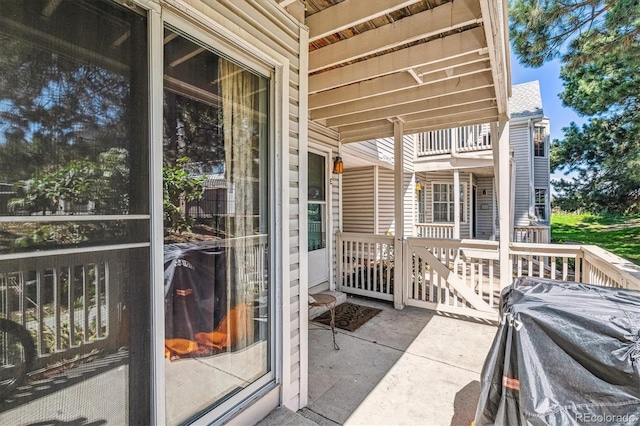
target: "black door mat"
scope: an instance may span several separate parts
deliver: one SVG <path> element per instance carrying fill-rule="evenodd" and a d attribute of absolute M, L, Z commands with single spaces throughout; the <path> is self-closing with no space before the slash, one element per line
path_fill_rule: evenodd
<path fill-rule="evenodd" d="M 337 306 L 335 309 L 335 327 L 349 331 L 354 331 L 369 320 L 379 313 L 381 309 L 374 308 L 347 302 Z M 330 326 L 331 315 L 329 310 L 321 315 L 313 319 L 313 321 Z"/>

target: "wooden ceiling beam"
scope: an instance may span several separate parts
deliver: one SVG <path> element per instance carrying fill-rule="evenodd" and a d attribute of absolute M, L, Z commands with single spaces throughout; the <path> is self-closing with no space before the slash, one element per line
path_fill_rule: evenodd
<path fill-rule="evenodd" d="M 482 124 L 498 121 L 498 110 L 495 106 L 490 109 L 461 114 L 414 122 L 408 122 L 403 125 L 405 135 L 415 134 L 423 132 L 453 128 L 469 125 Z M 393 126 L 382 127 L 340 132 L 341 143 L 346 144 L 353 143 L 382 138 L 393 137 Z"/>
<path fill-rule="evenodd" d="M 437 97 L 491 86 L 493 83 L 489 72 L 485 72 L 449 80 L 438 84 L 429 84 L 391 93 L 358 100 L 329 107 L 318 109 L 310 112 L 310 116 L 312 120 L 335 118 L 346 115 L 350 115 L 380 109 L 396 108 L 402 105 Z M 415 109 L 416 112 L 421 110 Z"/>
<path fill-rule="evenodd" d="M 415 78 L 411 76 L 409 72 L 403 72 L 383 76 L 351 85 L 313 94 L 309 96 L 309 109 L 313 110 L 343 103 L 350 102 L 356 99 L 363 99 L 371 97 L 394 92 L 418 86 Z M 423 84 L 431 84 L 453 78 L 457 78 L 485 71 L 490 70 L 490 65 L 487 57 L 474 55 L 485 59 L 484 61 L 472 62 L 468 64 L 460 65 L 462 64 L 454 65 L 452 61 L 447 61 L 447 67 L 440 70 L 424 74 L 422 78 Z"/>
<path fill-rule="evenodd" d="M 313 72 L 357 59 L 450 31 L 476 24 L 483 22 L 479 2 L 467 0 L 457 0 L 404 18 L 394 22 L 356 35 L 313 51 L 309 53 L 309 71 Z"/>
<path fill-rule="evenodd" d="M 323 10 L 307 18 L 305 23 L 309 28 L 309 41 L 312 42 L 324 37 L 355 26 L 403 8 L 417 2 L 417 0 L 347 0 L 336 5 Z"/>
<path fill-rule="evenodd" d="M 355 83 L 414 68 L 423 66 L 469 54 L 473 52 L 483 52 L 486 47 L 485 33 L 481 27 L 473 29 L 382 55 L 341 67 L 318 73 L 309 77 L 309 93 L 311 94 Z"/>
<path fill-rule="evenodd" d="M 477 51 L 469 54 L 460 56 L 442 61 L 437 62 L 424 66 L 419 67 L 415 69 L 416 73 L 420 76 L 422 76 L 450 69 L 455 69 L 456 67 L 465 66 L 478 63 L 479 62 L 486 62 L 489 69 L 490 67 L 489 58 L 488 54 L 478 54 Z"/>
<path fill-rule="evenodd" d="M 503 33 L 503 29 L 500 23 L 509 18 L 506 17 L 507 11 L 502 9 L 505 3 L 501 1 L 485 0 L 480 0 L 480 4 L 483 16 L 486 18 L 484 27 L 486 35 L 488 50 L 491 60 L 493 77 L 495 82 L 495 87 L 498 104 L 498 108 L 501 114 L 509 117 L 508 104 L 508 99 L 510 92 L 509 46 L 508 35 Z"/>
<path fill-rule="evenodd" d="M 458 127 L 475 124 L 483 124 L 498 121 L 498 107 L 494 106 L 489 109 L 454 115 L 405 123 L 405 133 L 410 134 Z"/>
<path fill-rule="evenodd" d="M 441 117 L 453 115 L 457 115 L 463 113 L 471 113 L 476 111 L 489 109 L 496 106 L 496 102 L 495 98 L 489 99 L 482 99 L 482 95 L 477 98 L 474 96 L 469 98 L 469 102 L 462 105 L 458 105 L 441 109 L 421 112 L 413 114 L 407 114 L 402 116 L 402 119 L 406 122 L 413 122 L 423 120 L 432 119 L 436 117 Z"/>
<path fill-rule="evenodd" d="M 494 94 L 491 88 L 479 88 L 471 91 L 433 98 L 387 109 L 383 109 L 362 113 L 349 115 L 327 120 L 327 127 L 343 130 L 345 126 L 356 125 L 367 126 L 370 122 L 390 118 L 393 116 L 398 116 L 404 120 L 408 117 L 418 118 L 450 114 L 451 108 L 454 107 L 456 112 L 460 112 L 464 111 L 471 112 L 475 109 L 474 104 L 478 102 L 495 102 Z"/>
<path fill-rule="evenodd" d="M 351 143 L 383 138 L 388 137 L 393 137 L 394 133 L 394 127 L 392 123 L 388 123 L 387 125 L 357 129 L 350 131 L 340 132 L 340 139 L 341 143 Z"/>

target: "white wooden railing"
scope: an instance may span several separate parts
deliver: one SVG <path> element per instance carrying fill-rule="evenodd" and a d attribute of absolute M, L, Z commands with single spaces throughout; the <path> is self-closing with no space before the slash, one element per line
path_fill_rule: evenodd
<path fill-rule="evenodd" d="M 546 226 L 541 226 L 537 225 L 535 226 L 515 226 L 513 234 L 513 242 L 536 243 L 550 243 L 550 227 Z"/>
<path fill-rule="evenodd" d="M 640 290 L 640 267 L 609 252 L 599 247 L 590 245 L 529 244 L 523 243 L 511 243 L 510 248 L 510 256 L 514 276 L 532 276 L 606 286 L 629 289 Z"/>
<path fill-rule="evenodd" d="M 507 277 L 500 277 L 499 256 L 499 243 L 495 241 L 442 239 L 432 238 L 407 238 L 403 244 L 405 281 L 402 286 L 403 303 L 448 313 L 464 315 L 493 320 L 497 319 L 497 313 L 501 289 L 513 283 L 514 277 L 527 276 L 548 278 L 628 289 L 640 290 L 640 267 L 596 246 L 523 243 L 510 243 L 509 257 L 511 274 Z M 342 291 L 393 301 L 393 272 L 396 262 L 394 256 L 394 240 L 392 236 L 348 233 L 337 234 L 338 283 Z"/>
<path fill-rule="evenodd" d="M 457 143 L 456 148 L 457 152 L 471 152 L 492 149 L 491 136 L 488 124 L 478 125 L 466 126 L 456 129 Z"/>
<path fill-rule="evenodd" d="M 454 223 L 415 223 L 417 237 L 428 238 L 437 238 L 448 239 L 453 238 Z"/>
<path fill-rule="evenodd" d="M 484 124 L 480 125 L 465 126 L 453 129 L 446 129 L 427 132 L 418 134 L 416 147 L 418 156 L 425 156 L 443 154 L 451 154 L 452 148 L 457 152 L 472 152 L 484 150 L 490 150 L 492 147 L 489 125 Z"/>
<path fill-rule="evenodd" d="M 393 291 L 394 279 L 393 275 L 394 265 L 394 236 L 351 233 L 337 233 L 336 236 L 338 285 L 341 291 L 386 300 L 393 300 Z"/>
<path fill-rule="evenodd" d="M 408 238 L 406 242 L 407 252 L 408 281 L 404 293 L 406 305 L 422 307 L 449 313 L 470 315 L 492 320 L 496 319 L 500 288 L 497 275 L 498 243 L 494 241 Z"/>

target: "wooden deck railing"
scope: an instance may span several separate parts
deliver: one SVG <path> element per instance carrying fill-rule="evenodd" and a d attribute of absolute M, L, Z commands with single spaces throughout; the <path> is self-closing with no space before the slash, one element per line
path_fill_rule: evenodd
<path fill-rule="evenodd" d="M 406 240 L 408 272 L 404 275 L 409 278 L 405 286 L 405 301 L 407 305 L 422 307 L 448 313 L 469 315 L 470 312 L 475 316 L 492 320 L 497 318 L 497 309 L 500 289 L 499 280 L 497 276 L 498 243 L 491 241 L 440 239 L 410 238 Z"/>
<path fill-rule="evenodd" d="M 474 152 L 492 149 L 491 136 L 489 130 L 488 125 L 473 125 L 471 126 L 465 126 L 453 129 L 446 129 L 427 132 L 418 134 L 417 139 L 416 151 L 418 157 L 443 154 L 449 154 L 453 151 L 462 153 L 467 152 Z"/>
<path fill-rule="evenodd" d="M 384 300 L 393 300 L 394 236 L 351 233 L 338 233 L 336 237 L 338 282 L 340 290 L 354 294 L 378 298 Z"/>
<path fill-rule="evenodd" d="M 543 226 L 538 225 L 534 226 L 514 226 L 513 239 L 514 242 L 531 243 L 541 243 L 545 244 L 550 242 L 550 226 Z"/>
<path fill-rule="evenodd" d="M 417 237 L 428 238 L 437 238 L 448 239 L 453 238 L 454 223 L 415 223 Z"/>
<path fill-rule="evenodd" d="M 494 241 L 441 239 L 435 238 L 408 238 L 404 243 L 404 282 L 402 287 L 403 303 L 449 313 L 473 316 L 488 319 L 497 319 L 500 291 L 513 282 L 514 277 L 523 276 L 540 277 L 622 288 L 640 290 L 640 267 L 596 246 L 523 243 L 510 243 L 509 259 L 511 274 L 507 277 L 499 277 L 499 243 Z M 393 301 L 394 240 L 392 236 L 344 233 L 337 235 L 338 247 L 338 283 L 342 291 Z"/>
<path fill-rule="evenodd" d="M 510 243 L 510 255 L 514 276 L 532 276 L 622 288 L 640 290 L 640 267 L 599 247 L 590 245 L 531 244 L 523 243 Z"/>

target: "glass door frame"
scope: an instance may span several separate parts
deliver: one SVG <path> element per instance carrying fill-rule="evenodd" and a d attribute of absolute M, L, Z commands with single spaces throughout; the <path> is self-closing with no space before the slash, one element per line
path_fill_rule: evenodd
<path fill-rule="evenodd" d="M 165 335 L 164 318 L 164 299 L 162 179 L 163 152 L 162 148 L 163 122 L 163 82 L 164 30 L 166 24 L 181 31 L 220 54 L 239 62 L 244 66 L 270 79 L 269 120 L 269 178 L 273 185 L 269 185 L 269 234 L 270 255 L 269 259 L 270 315 L 272 319 L 269 332 L 270 346 L 269 373 L 199 417 L 197 422 L 209 424 L 223 422 L 237 413 L 251 402 L 275 388 L 278 383 L 286 383 L 283 353 L 287 352 L 285 340 L 288 336 L 283 329 L 283 319 L 288 309 L 284 312 L 282 300 L 288 300 L 281 294 L 285 286 L 280 283 L 288 281 L 288 263 L 284 264 L 282 246 L 289 229 L 280 220 L 288 202 L 282 190 L 288 183 L 286 148 L 288 144 L 287 110 L 275 102 L 281 102 L 285 84 L 288 84 L 286 58 L 276 58 L 258 51 L 253 46 L 251 55 L 237 40 L 229 40 L 229 32 L 211 19 L 195 14 L 185 13 L 184 6 L 168 1 L 161 6 L 149 0 L 134 0 L 137 5 L 148 10 L 149 34 L 150 136 L 152 145 L 151 150 L 152 260 L 151 265 L 153 281 L 152 332 L 153 338 L 152 419 L 152 424 L 166 424 L 165 402 L 166 394 L 164 340 Z M 211 32 L 203 31 L 203 23 Z"/>

